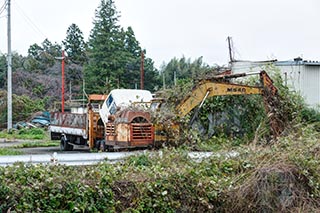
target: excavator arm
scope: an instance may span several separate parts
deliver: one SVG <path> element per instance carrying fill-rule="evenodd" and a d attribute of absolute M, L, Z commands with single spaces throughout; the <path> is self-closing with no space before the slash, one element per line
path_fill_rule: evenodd
<path fill-rule="evenodd" d="M 231 83 L 227 80 L 240 77 L 244 77 L 248 75 L 244 73 L 240 74 L 217 76 L 210 79 L 203 80 L 194 87 L 189 95 L 178 104 L 176 108 L 177 111 L 180 116 L 184 116 L 186 115 L 197 106 L 201 107 L 204 101 L 209 97 L 217 96 L 234 95 L 250 95 L 259 94 L 263 96 L 264 103 L 266 111 L 270 120 L 271 128 L 274 136 L 277 137 L 280 135 L 284 128 L 283 121 L 280 115 L 276 113 L 277 111 L 276 107 L 280 107 L 279 100 L 277 93 L 277 88 L 273 84 L 272 80 L 265 71 L 259 72 L 260 78 L 261 86 L 251 86 Z"/>
<path fill-rule="evenodd" d="M 176 108 L 179 113 L 180 116 L 184 116 L 188 114 L 191 110 L 200 105 L 206 98 L 215 96 L 236 95 L 245 95 L 258 94 L 262 94 L 262 87 L 256 87 L 252 86 L 240 85 L 228 83 L 220 83 L 207 81 L 203 81 L 192 90 L 192 91 Z"/>

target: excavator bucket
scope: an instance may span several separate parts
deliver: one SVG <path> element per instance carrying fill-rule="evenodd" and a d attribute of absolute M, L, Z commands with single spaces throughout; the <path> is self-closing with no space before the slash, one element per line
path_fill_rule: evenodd
<path fill-rule="evenodd" d="M 265 108 L 270 124 L 273 135 L 275 138 L 279 137 L 284 130 L 287 122 L 287 119 L 283 116 L 281 108 L 282 108 L 280 95 L 279 97 L 277 88 L 274 85 L 272 80 L 269 76 L 265 71 L 261 71 L 263 72 L 260 72 L 260 76 L 261 82 L 264 87 L 263 92 L 262 94 Z"/>

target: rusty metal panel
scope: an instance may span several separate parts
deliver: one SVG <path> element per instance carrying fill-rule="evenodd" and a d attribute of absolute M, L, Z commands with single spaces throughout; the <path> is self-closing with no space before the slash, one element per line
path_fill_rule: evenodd
<path fill-rule="evenodd" d="M 85 114 L 67 113 L 57 112 L 53 112 L 52 114 L 51 112 L 51 117 L 50 121 L 52 126 L 59 126 L 64 127 L 77 128 L 86 129 L 87 122 L 87 115 Z"/>
<path fill-rule="evenodd" d="M 130 126 L 129 124 L 121 123 L 116 125 L 117 141 L 120 141 L 129 142 L 130 140 L 129 134 Z"/>
<path fill-rule="evenodd" d="M 93 94 L 89 95 L 89 102 L 92 101 L 104 101 L 107 97 L 107 95 L 103 94 Z"/>
<path fill-rule="evenodd" d="M 131 146 L 144 146 L 153 145 L 154 139 L 154 128 L 152 124 L 148 123 L 132 123 L 130 126 L 130 138 Z"/>
<path fill-rule="evenodd" d="M 152 124 L 150 123 L 133 123 L 129 124 L 123 123 L 117 124 L 111 123 L 113 124 L 108 124 L 106 128 L 106 144 L 109 145 L 117 145 L 123 147 L 146 147 L 150 145 L 153 145 L 154 139 L 154 128 Z"/>

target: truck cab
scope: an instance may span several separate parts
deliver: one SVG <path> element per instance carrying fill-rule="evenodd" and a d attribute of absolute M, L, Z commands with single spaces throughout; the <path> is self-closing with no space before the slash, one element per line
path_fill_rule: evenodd
<path fill-rule="evenodd" d="M 100 113 L 100 117 L 105 127 L 105 140 L 99 144 L 104 150 L 103 144 L 107 149 L 122 148 L 145 147 L 149 147 L 153 146 L 154 140 L 154 130 L 151 121 L 150 113 L 146 110 L 149 106 L 152 99 L 152 95 L 150 91 L 145 90 L 115 89 L 117 90 L 112 90 L 102 105 L 99 112 Z"/>
<path fill-rule="evenodd" d="M 127 89 L 116 89 L 111 91 L 102 105 L 99 112 L 102 120 L 104 124 L 108 123 L 109 122 L 108 118 L 110 115 L 114 115 L 118 111 L 120 111 L 126 108 L 131 107 L 140 103 L 141 104 L 146 104 L 150 103 L 152 99 L 152 95 L 150 91 L 145 90 Z"/>

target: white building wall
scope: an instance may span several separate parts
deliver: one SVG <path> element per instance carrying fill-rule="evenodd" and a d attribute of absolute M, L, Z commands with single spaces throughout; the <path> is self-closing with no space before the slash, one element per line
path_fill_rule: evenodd
<path fill-rule="evenodd" d="M 280 70 L 285 84 L 291 89 L 296 91 L 297 92 L 301 92 L 302 88 L 300 87 L 302 86 L 301 82 L 303 78 L 304 74 L 304 66 L 298 65 L 293 65 L 295 66 L 289 65 L 285 65 L 287 66 L 277 66 Z"/>
<path fill-rule="evenodd" d="M 304 78 L 302 82 L 302 93 L 306 100 L 306 103 L 315 108 L 319 106 L 320 104 L 320 76 L 319 71 L 320 73 L 320 67 L 318 66 L 305 66 L 305 73 Z"/>

